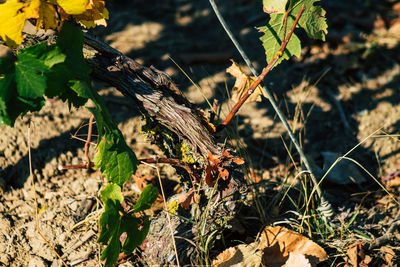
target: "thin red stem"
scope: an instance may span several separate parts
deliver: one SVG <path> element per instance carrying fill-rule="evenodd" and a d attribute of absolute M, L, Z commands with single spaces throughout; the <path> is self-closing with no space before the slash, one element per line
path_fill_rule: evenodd
<path fill-rule="evenodd" d="M 92 127 L 93 123 L 94 115 L 91 115 L 89 122 L 88 134 L 86 142 L 84 147 L 85 155 L 86 162 L 87 168 L 90 168 L 90 161 L 91 163 L 88 153 L 89 155 L 90 144 L 92 133 Z"/>
<path fill-rule="evenodd" d="M 236 114 L 241 107 L 250 96 L 265 77 L 273 67 L 281 56 L 282 56 L 287 45 L 301 16 L 304 10 L 304 5 L 303 5 L 292 26 L 287 37 L 283 41 L 279 50 L 269 64 L 263 69 L 262 73 L 258 76 L 256 80 L 239 100 L 232 109 L 222 124 L 219 125 L 216 132 L 218 132 L 225 128 Z"/>

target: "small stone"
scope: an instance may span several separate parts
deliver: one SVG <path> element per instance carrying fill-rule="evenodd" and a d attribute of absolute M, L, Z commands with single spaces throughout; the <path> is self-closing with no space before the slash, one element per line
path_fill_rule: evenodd
<path fill-rule="evenodd" d="M 32 256 L 32 257 L 29 261 L 28 267 L 41 267 L 46 266 L 46 264 L 42 258 L 37 256 Z"/>

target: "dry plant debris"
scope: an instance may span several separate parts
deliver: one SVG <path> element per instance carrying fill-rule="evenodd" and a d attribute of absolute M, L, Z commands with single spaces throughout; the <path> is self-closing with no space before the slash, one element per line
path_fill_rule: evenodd
<path fill-rule="evenodd" d="M 283 227 L 278 226 L 276 227 L 266 227 L 263 231 L 258 240 L 248 245 L 244 245 L 244 244 L 229 248 L 217 256 L 216 260 L 213 261 L 212 266 L 214 267 L 233 266 L 299 266 L 303 267 L 310 266 L 316 266 L 316 264 L 327 259 L 327 255 L 324 249 L 309 239 L 296 232 L 295 232 Z"/>
<path fill-rule="evenodd" d="M 228 69 L 227 67 L 226 72 L 230 74 L 236 78 L 235 84 L 234 85 L 232 89 L 232 94 L 231 98 L 235 103 L 239 101 L 254 82 L 257 78 L 253 76 L 247 76 L 242 69 L 237 63 L 232 60 L 232 64 Z M 263 91 L 261 85 L 258 85 L 255 90 L 253 94 L 248 98 L 247 102 L 259 102 L 262 100 L 261 97 L 263 94 L 265 98 L 266 97 L 263 93 Z"/>

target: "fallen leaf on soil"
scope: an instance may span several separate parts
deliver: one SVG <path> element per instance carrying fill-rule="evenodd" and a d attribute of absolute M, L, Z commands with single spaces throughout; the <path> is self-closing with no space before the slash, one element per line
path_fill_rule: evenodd
<path fill-rule="evenodd" d="M 283 227 L 266 227 L 261 234 L 259 249 L 262 249 L 264 253 L 262 259 L 263 264 L 270 266 L 273 262 L 278 266 L 282 265 L 289 259 L 289 253 L 302 254 L 308 259 L 311 266 L 315 266 L 317 263 L 326 259 L 327 255 L 323 248 L 318 245 L 309 239 L 296 232 L 287 229 Z"/>
<path fill-rule="evenodd" d="M 218 166 L 216 165 L 207 165 L 205 169 L 205 181 L 208 186 L 212 187 L 214 184 L 215 183 L 214 174 L 215 173 L 218 171 Z"/>
<path fill-rule="evenodd" d="M 349 261 L 350 265 L 347 263 L 343 266 L 355 266 L 366 267 L 371 261 L 372 260 L 370 256 L 366 255 L 365 254 L 362 247 L 362 243 L 361 242 L 357 242 L 353 244 L 347 249 L 347 257 Z"/>
<path fill-rule="evenodd" d="M 229 173 L 227 169 L 223 168 L 220 167 L 219 170 L 220 177 L 224 180 L 227 180 L 229 177 Z"/>
<path fill-rule="evenodd" d="M 230 153 L 230 149 L 226 149 L 228 150 L 225 150 L 222 152 L 222 156 L 228 159 L 230 158 L 234 158 L 233 157 Z"/>
<path fill-rule="evenodd" d="M 179 196 L 178 200 L 183 208 L 187 210 L 189 209 L 192 204 L 200 202 L 199 201 L 200 196 L 194 191 L 192 190 L 187 193 L 183 194 Z"/>
<path fill-rule="evenodd" d="M 289 257 L 285 264 L 281 267 L 290 267 L 294 266 L 299 267 L 310 267 L 312 266 L 309 260 L 302 254 L 293 253 L 289 253 Z"/>
<path fill-rule="evenodd" d="M 207 157 L 208 162 L 211 164 L 217 165 L 220 161 L 217 155 L 215 155 L 209 154 Z"/>
<path fill-rule="evenodd" d="M 244 159 L 242 158 L 236 158 L 232 160 L 238 165 L 240 165 L 244 164 Z"/>
<path fill-rule="evenodd" d="M 347 249 L 347 256 L 351 265 L 354 266 L 358 266 L 358 255 L 357 257 L 358 251 L 357 244 L 356 244 L 354 245 L 353 245 Z"/>
<path fill-rule="evenodd" d="M 231 98 L 234 102 L 238 102 L 250 87 L 257 78 L 253 76 L 247 76 L 240 67 L 237 63 L 232 60 L 232 64 L 228 69 L 227 67 L 226 71 L 236 78 L 236 81 L 233 88 L 232 89 L 232 94 Z M 262 88 L 259 84 L 254 91 L 247 100 L 246 102 L 259 102 L 261 101 L 261 97 L 263 94 Z M 265 94 L 264 97 L 266 97 Z"/>
<path fill-rule="evenodd" d="M 328 181 L 338 184 L 349 184 L 354 183 L 361 184 L 367 180 L 361 174 L 354 163 L 344 159 L 343 159 L 336 163 L 336 164 L 330 171 L 326 177 Z M 321 153 L 324 160 L 324 170 L 327 171 L 335 162 L 342 155 L 335 152 L 326 151 Z"/>
<path fill-rule="evenodd" d="M 394 251 L 392 249 L 385 246 L 384 246 L 380 248 L 380 251 L 384 253 L 384 258 L 386 262 L 386 264 L 383 264 L 382 267 L 392 267 L 392 261 L 395 255 L 396 255 Z"/>
<path fill-rule="evenodd" d="M 243 244 L 233 247 L 227 249 L 218 255 L 216 259 L 212 263 L 212 267 L 227 267 L 231 266 L 242 267 L 247 267 L 260 266 L 261 262 L 261 251 L 257 251 L 257 246 L 253 243 L 248 245 Z"/>
<path fill-rule="evenodd" d="M 327 255 L 323 248 L 307 238 L 295 232 L 282 227 L 266 227 L 258 240 L 248 245 L 240 245 L 230 248 L 219 254 L 212 264 L 213 267 L 234 266 L 266 266 L 270 267 L 285 266 L 298 266 L 303 267 L 314 266 L 321 261 L 326 259 Z"/>

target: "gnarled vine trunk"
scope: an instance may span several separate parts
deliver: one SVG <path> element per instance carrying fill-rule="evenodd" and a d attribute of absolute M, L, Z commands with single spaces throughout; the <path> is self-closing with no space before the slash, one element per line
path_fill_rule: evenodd
<path fill-rule="evenodd" d="M 239 198 L 247 189 L 242 172 L 238 170 L 238 166 L 231 160 L 224 161 L 223 166 L 229 173 L 228 180 L 214 178 L 217 182 L 215 186 L 208 187 L 204 180 L 206 167 L 209 163 L 207 159 L 210 154 L 216 157 L 223 157 L 224 150 L 217 143 L 213 135 L 213 131 L 203 113 L 186 99 L 173 82 L 169 76 L 153 67 L 148 68 L 141 65 L 89 34 L 85 33 L 85 56 L 88 62 L 93 68 L 92 77 L 105 81 L 136 103 L 146 120 L 147 127 L 158 131 L 149 131 L 153 142 L 160 146 L 168 158 L 180 158 L 176 151 L 176 147 L 185 144 L 190 148 L 190 157 L 194 160 L 188 165 L 196 167 L 196 175 L 185 173 L 189 180 L 196 176 L 198 180 L 202 180 L 200 201 L 191 206 L 190 210 L 178 209 L 177 216 L 171 214 L 169 221 L 166 211 L 162 211 L 152 220 L 149 234 L 143 246 L 144 250 L 143 254 L 145 261 L 149 264 L 165 265 L 175 262 L 177 253 L 180 264 L 198 264 L 203 252 L 201 247 L 202 243 L 210 248 L 218 235 L 229 226 L 229 221 L 237 215 Z M 30 34 L 26 39 L 35 43 L 43 40 L 54 41 L 53 37 L 38 37 Z M 172 242 L 171 227 L 176 245 L 176 253 Z"/>

